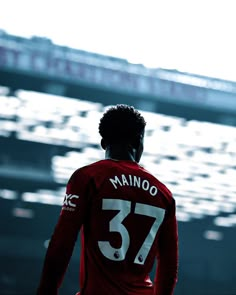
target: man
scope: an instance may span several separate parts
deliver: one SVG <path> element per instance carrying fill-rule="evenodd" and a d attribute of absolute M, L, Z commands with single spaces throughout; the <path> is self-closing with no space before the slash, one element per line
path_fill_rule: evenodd
<path fill-rule="evenodd" d="M 146 122 L 139 112 L 129 105 L 118 105 L 108 109 L 100 120 L 99 131 L 102 138 L 101 145 L 105 152 L 105 159 L 81 168 L 75 171 L 68 182 L 66 194 L 60 216 L 46 254 L 41 280 L 37 295 L 52 295 L 57 294 L 70 259 L 79 231 L 81 231 L 80 292 L 76 294 L 86 295 L 172 295 L 177 279 L 178 257 L 178 244 L 177 225 L 175 213 L 175 201 L 166 186 L 138 164 L 142 155 L 144 134 Z M 157 257 L 157 267 L 154 285 L 149 276 L 155 261 Z"/>

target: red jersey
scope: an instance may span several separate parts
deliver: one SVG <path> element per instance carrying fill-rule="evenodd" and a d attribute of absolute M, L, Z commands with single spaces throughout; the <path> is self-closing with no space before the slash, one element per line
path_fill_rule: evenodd
<path fill-rule="evenodd" d="M 177 225 L 175 211 L 175 202 L 170 191 L 165 186 L 146 170 L 135 162 L 129 161 L 118 161 L 109 159 L 100 161 L 76 170 L 69 180 L 62 210 L 48 249 L 45 261 L 40 285 L 38 291 L 38 295 L 57 294 L 75 245 L 78 233 L 81 229 L 80 288 L 80 295 L 172 295 L 177 280 L 178 258 L 178 242 Z M 154 284 L 150 279 L 149 274 L 153 267 L 156 257 L 157 259 L 157 267 Z"/>

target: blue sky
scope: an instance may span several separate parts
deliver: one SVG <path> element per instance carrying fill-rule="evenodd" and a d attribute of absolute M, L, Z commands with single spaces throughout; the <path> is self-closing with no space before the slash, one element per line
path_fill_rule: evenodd
<path fill-rule="evenodd" d="M 118 0 L 43 0 L 39 1 L 29 0 L 1 0 L 0 27 L 10 33 L 29 37 L 33 35 L 46 36 L 50 38 L 57 44 L 65 44 L 72 47 L 113 56 L 125 58 L 134 63 L 141 63 L 149 67 L 157 67 L 168 68 L 236 81 L 236 60 L 235 56 L 236 48 L 235 30 L 236 26 L 235 9 L 235 0 Z"/>

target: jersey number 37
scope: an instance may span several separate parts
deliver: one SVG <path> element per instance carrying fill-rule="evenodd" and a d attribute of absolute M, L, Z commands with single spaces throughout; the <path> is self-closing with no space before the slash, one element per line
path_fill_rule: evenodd
<path fill-rule="evenodd" d="M 98 241 L 98 245 L 100 250 L 105 257 L 111 260 L 116 261 L 121 261 L 125 259 L 128 250 L 130 245 L 130 235 L 126 227 L 122 223 L 125 218 L 130 214 L 131 210 L 131 202 L 126 200 L 118 199 L 103 199 L 102 210 L 115 210 L 119 212 L 110 220 L 109 225 L 109 231 L 119 233 L 122 241 L 120 248 L 116 248 L 112 247 L 109 241 Z M 147 257 L 152 246 L 159 228 L 164 218 L 165 210 L 154 206 L 140 203 L 136 203 L 134 213 L 144 216 L 153 217 L 154 221 L 141 246 L 134 260 L 134 263 L 142 265 L 144 264 Z"/>

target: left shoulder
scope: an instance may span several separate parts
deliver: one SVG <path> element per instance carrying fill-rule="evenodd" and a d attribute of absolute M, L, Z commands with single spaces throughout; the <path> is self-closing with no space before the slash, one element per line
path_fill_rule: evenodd
<path fill-rule="evenodd" d="M 172 193 L 168 187 L 161 181 L 155 176 L 146 169 L 144 167 L 140 166 L 141 169 L 148 175 L 149 175 L 149 177 L 153 179 L 157 185 L 158 188 L 169 202 L 172 203 L 173 201 L 173 197 Z"/>

